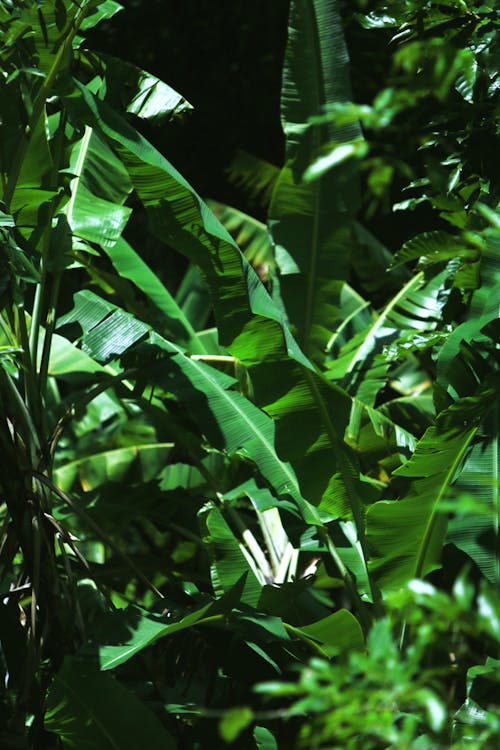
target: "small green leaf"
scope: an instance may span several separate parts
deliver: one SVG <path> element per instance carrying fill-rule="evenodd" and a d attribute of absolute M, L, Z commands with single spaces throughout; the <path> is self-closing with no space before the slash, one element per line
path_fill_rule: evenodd
<path fill-rule="evenodd" d="M 221 737 L 228 743 L 232 743 L 248 726 L 253 720 L 253 713 L 252 709 L 246 706 L 240 706 L 227 711 L 219 724 L 219 729 Z"/>

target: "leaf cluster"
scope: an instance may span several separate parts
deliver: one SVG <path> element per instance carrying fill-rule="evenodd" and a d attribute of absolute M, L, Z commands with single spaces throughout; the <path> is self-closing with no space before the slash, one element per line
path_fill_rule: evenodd
<path fill-rule="evenodd" d="M 392 78 L 372 106 L 353 103 L 343 20 L 335 0 L 292 1 L 280 104 L 287 152 L 280 168 L 240 154 L 232 173 L 265 201 L 267 224 L 229 206 L 204 200 L 165 156 L 141 134 L 141 122 L 168 126 L 189 117 L 191 106 L 182 95 L 146 71 L 86 47 L 85 33 L 121 9 L 113 0 L 0 2 L 0 174 L 0 571 L 0 741 L 7 748 L 129 748 L 143 742 L 168 748 L 197 748 L 236 743 L 243 749 L 286 747 L 416 747 L 492 742 L 498 727 L 498 706 L 486 694 L 498 684 L 498 408 L 500 245 L 497 184 L 475 149 L 472 134 L 457 135 L 470 112 L 493 128 L 497 17 L 487 5 L 398 3 L 360 16 L 366 33 L 393 33 Z M 371 221 L 391 176 L 402 122 L 420 137 L 418 158 L 402 150 L 397 159 L 418 197 L 394 207 L 410 216 L 417 203 L 430 203 L 433 220 L 395 249 L 375 236 Z M 162 271 L 143 260 L 148 233 L 181 258 L 181 285 L 164 283 Z M 144 238 L 131 244 L 132 223 L 144 226 Z"/>

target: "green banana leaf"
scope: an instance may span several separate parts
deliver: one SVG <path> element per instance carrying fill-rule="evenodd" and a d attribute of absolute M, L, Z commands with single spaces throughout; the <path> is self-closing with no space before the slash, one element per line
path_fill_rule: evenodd
<path fill-rule="evenodd" d="M 98 361 L 122 356 L 127 352 L 126 364 L 141 369 L 140 380 L 175 393 L 215 446 L 232 454 L 241 451 L 252 458 L 263 475 L 278 495 L 292 500 L 310 522 L 318 522 L 314 510 L 302 497 L 294 472 L 290 466 L 278 458 L 274 446 L 274 423 L 268 416 L 240 394 L 229 389 L 236 381 L 231 377 L 187 355 L 178 347 L 153 333 L 143 347 L 132 347 L 149 332 L 148 328 L 128 314 L 89 291 L 82 291 L 75 294 L 73 310 L 58 321 L 59 326 L 77 322 L 83 330 L 82 349 Z"/>
<path fill-rule="evenodd" d="M 229 234 L 176 169 L 118 115 L 77 81 L 74 93 L 65 100 L 69 111 L 90 120 L 96 129 L 110 139 L 127 169 L 139 197 L 148 211 L 152 230 L 157 236 L 186 255 L 200 267 L 213 293 L 212 300 L 222 343 L 227 344 L 242 332 L 252 315 L 260 315 L 267 327 L 258 337 L 266 341 L 270 336 L 275 345 L 281 343 L 289 354 L 309 368 L 309 363 L 296 344 L 265 289 L 242 255 Z M 257 345 L 252 341 L 252 350 Z"/>
<path fill-rule="evenodd" d="M 82 50 L 76 56 L 78 64 L 91 75 L 98 75 L 104 82 L 104 92 L 105 100 L 117 111 L 126 112 L 142 119 L 150 121 L 154 124 L 164 124 L 192 110 L 192 105 L 180 94 L 168 85 L 150 73 L 141 69 L 130 63 L 103 53 L 86 50 Z"/>
<path fill-rule="evenodd" d="M 231 206 L 214 201 L 208 201 L 208 205 L 233 237 L 235 241 L 253 267 L 263 266 L 274 267 L 275 261 L 271 241 L 266 225 L 249 215 Z"/>
<path fill-rule="evenodd" d="M 110 140 L 126 167 L 139 197 L 147 209 L 153 231 L 162 239 L 188 256 L 191 261 L 199 265 L 210 288 L 221 341 L 228 344 L 230 353 L 250 368 L 258 405 L 279 421 L 278 452 L 282 459 L 277 461 L 272 438 L 250 443 L 254 460 L 273 487 L 287 488 L 307 523 L 321 524 L 319 516 L 308 502 L 305 507 L 301 496 L 317 505 L 327 489 L 338 507 L 345 508 L 349 517 L 354 514 L 361 540 L 364 526 L 362 492 L 356 460 L 342 441 L 349 419 L 351 401 L 343 391 L 327 383 L 317 374 L 294 340 L 280 312 L 228 233 L 179 173 L 125 122 L 87 89 L 77 84 L 73 94 L 65 100 L 70 113 L 88 118 L 92 125 Z M 284 479 L 283 468 L 291 460 L 298 463 L 300 491 L 294 476 L 292 484 Z M 300 421 L 300 454 L 290 442 L 290 434 L 296 434 Z M 263 462 L 263 456 L 273 456 L 270 463 Z M 278 474 L 283 480 L 274 475 L 274 467 L 279 466 Z M 234 403 L 235 394 L 231 394 L 228 400 Z"/>
<path fill-rule="evenodd" d="M 171 338 L 193 353 L 202 354 L 206 353 L 207 349 L 202 339 L 195 331 L 188 316 L 176 300 L 155 274 L 122 236 L 106 252 L 121 279 L 125 278 L 131 281 L 146 297 L 149 304 L 143 316 L 147 322 L 151 321 L 152 326 L 161 333 Z M 205 305 L 208 305 L 206 292 L 204 296 Z M 148 315 L 148 308 L 152 309 Z"/>
<path fill-rule="evenodd" d="M 72 374 L 89 373 L 106 373 L 107 369 L 97 362 L 85 352 L 77 348 L 69 341 L 65 337 L 55 334 L 52 339 L 51 346 L 51 352 L 49 364 L 49 374 L 54 377 L 66 379 L 70 378 Z"/>
<path fill-rule="evenodd" d="M 58 327 L 72 323 L 78 323 L 84 333 L 82 344 L 82 350 L 97 361 L 103 363 L 120 356 L 135 343 L 146 336 L 149 331 L 148 326 L 127 313 L 91 292 L 86 290 L 75 293 L 75 308 L 58 320 Z"/>
<path fill-rule="evenodd" d="M 212 586 L 217 597 L 228 591 L 245 575 L 245 582 L 241 597 L 242 602 L 253 607 L 257 606 L 261 593 L 262 587 L 267 582 L 251 554 L 236 537 L 218 508 L 213 505 L 200 513 L 200 520 L 202 524 L 202 535 L 210 557 Z"/>
<path fill-rule="evenodd" d="M 269 224 L 276 250 L 276 259 L 280 272 L 280 289 L 289 320 L 295 328 L 298 342 L 307 355 L 320 364 L 324 359 L 324 350 L 339 316 L 340 298 L 343 283 L 348 277 L 353 218 L 359 203 L 358 170 L 348 161 L 311 184 L 301 180 L 305 169 L 322 148 L 331 143 L 361 142 L 361 132 L 357 121 L 340 129 L 331 124 L 315 127 L 309 125 L 310 118 L 321 113 L 326 104 L 350 100 L 349 62 L 337 5 L 334 0 L 293 0 L 290 10 L 289 37 L 284 66 L 282 92 L 282 121 L 286 139 L 285 164 L 276 182 L 269 212 Z"/>
<path fill-rule="evenodd" d="M 97 668 L 86 662 L 73 657 L 66 657 L 63 666 L 55 676 L 48 693 L 44 721 L 45 729 L 59 737 L 65 750 L 135 750 L 142 742 L 153 748 L 160 746 L 166 750 L 173 750 L 178 746 L 153 712 L 131 692 L 110 675 L 99 672 Z"/>
<path fill-rule="evenodd" d="M 418 443 L 411 459 L 395 472 L 393 476 L 411 481 L 408 488 L 403 487 L 400 499 L 395 501 L 380 501 L 370 507 L 367 514 L 367 538 L 371 551 L 370 569 L 381 589 L 388 590 L 398 587 L 415 577 L 423 577 L 440 565 L 440 557 L 446 533 L 447 518 L 440 510 L 440 505 L 460 471 L 463 463 L 467 457 L 482 421 L 492 406 L 492 397 L 495 393 L 495 385 L 486 385 L 477 390 L 475 395 L 461 399 L 439 415 L 434 426 L 429 427 Z"/>
<path fill-rule="evenodd" d="M 131 209 L 123 205 L 132 189 L 132 185 L 126 169 L 104 140 L 91 127 L 86 127 L 83 137 L 74 146 L 71 153 L 69 170 L 73 178 L 71 184 L 71 197 L 65 209 L 68 222 L 75 236 L 97 243 L 104 247 L 111 246 L 119 239 L 131 213 Z"/>

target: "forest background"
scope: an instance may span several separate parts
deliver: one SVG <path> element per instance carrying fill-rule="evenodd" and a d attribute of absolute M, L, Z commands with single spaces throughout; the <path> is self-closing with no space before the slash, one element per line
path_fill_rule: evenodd
<path fill-rule="evenodd" d="M 461 0 L 384 2 L 320 0 L 232 2 L 133 0 L 122 9 L 112 0 L 1 0 L 0 5 L 0 241 L 0 581 L 0 747 L 36 750 L 155 747 L 203 750 L 210 747 L 381 750 L 388 748 L 495 748 L 500 729 L 499 394 L 500 217 L 498 212 L 500 15 L 494 3 Z"/>

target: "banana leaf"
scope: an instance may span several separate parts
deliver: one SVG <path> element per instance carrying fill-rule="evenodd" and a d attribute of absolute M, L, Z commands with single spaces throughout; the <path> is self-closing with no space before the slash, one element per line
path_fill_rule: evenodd
<path fill-rule="evenodd" d="M 330 103 L 350 100 L 349 60 L 336 0 L 294 0 L 290 8 L 289 37 L 284 66 L 282 92 L 282 121 L 286 139 L 285 164 L 275 185 L 269 212 L 269 224 L 275 245 L 276 261 L 280 271 L 280 289 L 289 320 L 295 329 L 298 342 L 307 355 L 320 364 L 324 359 L 324 350 L 339 316 L 341 289 L 348 277 L 353 218 L 359 203 L 359 189 L 357 169 L 351 162 L 346 162 L 313 183 L 305 183 L 301 177 L 314 156 L 330 143 L 348 143 L 361 140 L 361 132 L 357 121 L 338 129 L 331 123 L 312 128 L 308 123 L 312 116 L 321 114 L 324 107 Z"/>
<path fill-rule="evenodd" d="M 45 729 L 59 736 L 63 747 L 73 750 L 111 749 L 131 750 L 144 741 L 152 748 L 159 745 L 166 750 L 173 750 L 178 746 L 154 713 L 132 693 L 110 675 L 101 673 L 91 663 L 67 656 L 62 667 L 56 675 L 48 693 L 44 722 Z"/>
<path fill-rule="evenodd" d="M 180 94 L 171 87 L 150 73 L 141 69 L 130 63 L 106 54 L 82 49 L 76 56 L 77 63 L 90 75 L 98 75 L 104 82 L 104 92 L 105 100 L 117 111 L 126 112 L 154 124 L 163 124 L 182 116 L 192 110 L 192 105 Z"/>
<path fill-rule="evenodd" d="M 214 201 L 208 201 L 209 206 L 217 217 L 233 237 L 238 246 L 255 269 L 259 266 L 274 267 L 275 261 L 271 241 L 266 225 L 249 215 L 231 206 Z"/>
<path fill-rule="evenodd" d="M 486 384 L 477 390 L 476 394 L 459 400 L 439 415 L 434 426 L 429 427 L 418 443 L 411 459 L 395 472 L 394 476 L 409 481 L 409 487 L 399 485 L 400 499 L 391 501 L 380 501 L 370 507 L 367 514 L 367 538 L 371 551 L 370 569 L 381 589 L 388 590 L 396 588 L 415 577 L 423 577 L 440 565 L 440 557 L 446 533 L 447 517 L 440 510 L 440 504 L 444 499 L 468 455 L 479 428 L 492 405 L 492 398 L 495 394 L 495 385 Z"/>
<path fill-rule="evenodd" d="M 241 395 L 229 388 L 237 381 L 199 360 L 189 357 L 178 347 L 153 333 L 143 347 L 133 346 L 150 331 L 145 325 L 110 303 L 88 291 L 82 291 L 75 294 L 75 308 L 57 322 L 60 326 L 77 322 L 82 330 L 82 350 L 100 362 L 127 355 L 124 360 L 127 366 L 138 367 L 138 381 L 161 387 L 176 394 L 207 436 L 218 449 L 227 451 L 231 455 L 241 450 L 255 461 L 262 474 L 275 490 L 278 496 L 290 497 L 310 521 L 317 521 L 314 511 L 303 499 L 294 473 L 291 467 L 279 459 L 274 449 L 274 423 L 266 414 Z"/>
<path fill-rule="evenodd" d="M 65 100 L 70 113 L 88 118 L 92 125 L 108 138 L 125 165 L 137 192 L 148 212 L 152 228 L 157 236 L 186 255 L 200 267 L 210 288 L 221 341 L 228 346 L 230 353 L 250 368 L 258 405 L 279 421 L 278 452 L 282 460 L 277 463 L 288 466 L 290 461 L 300 464 L 299 491 L 293 470 L 293 483 L 278 478 L 270 468 L 277 462 L 272 438 L 250 444 L 259 468 L 274 487 L 288 488 L 307 523 L 322 524 L 311 503 L 318 504 L 327 490 L 337 507 L 345 508 L 349 517 L 354 515 L 361 541 L 364 527 L 363 491 L 355 458 L 342 441 L 349 419 L 351 400 L 343 391 L 325 382 L 299 348 L 280 312 L 228 233 L 175 168 L 90 91 L 77 84 L 73 94 Z M 300 454 L 290 442 L 290 434 L 296 433 L 300 421 Z M 271 464 L 262 463 L 264 455 L 272 456 Z M 303 505 L 304 496 L 309 502 Z"/>
<path fill-rule="evenodd" d="M 452 542 L 464 552 L 474 561 L 485 577 L 498 586 L 500 582 L 500 542 L 499 537 L 500 515 L 500 478 L 499 473 L 500 457 L 499 434 L 499 408 L 497 399 L 491 413 L 486 419 L 478 441 L 474 446 L 461 474 L 453 489 L 458 496 L 453 502 L 455 513 L 448 525 L 448 540 Z M 473 506 L 462 511 L 460 499 L 461 494 L 473 499 Z"/>

